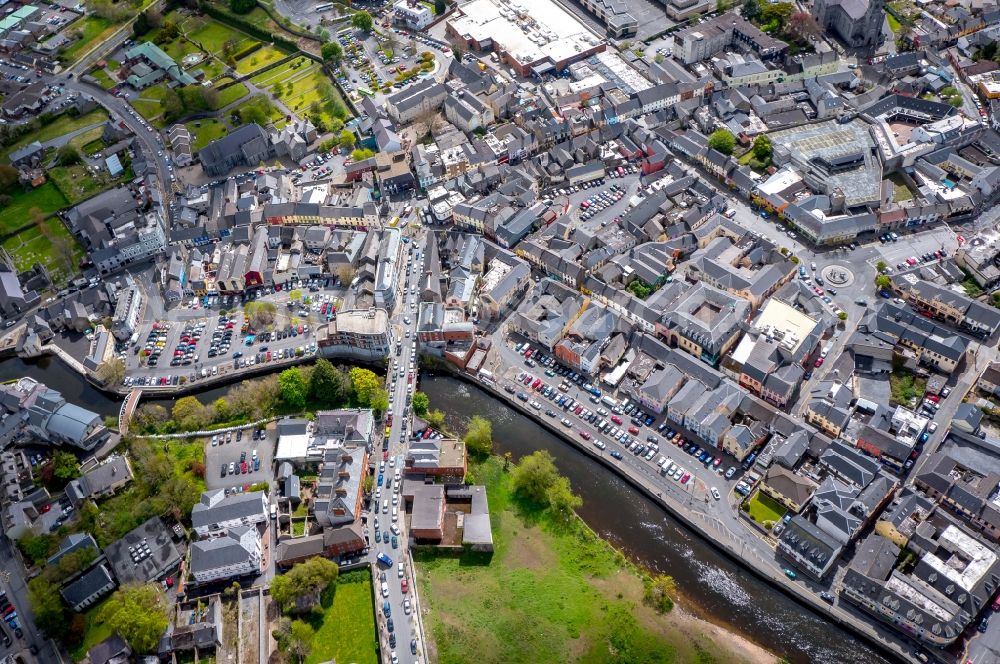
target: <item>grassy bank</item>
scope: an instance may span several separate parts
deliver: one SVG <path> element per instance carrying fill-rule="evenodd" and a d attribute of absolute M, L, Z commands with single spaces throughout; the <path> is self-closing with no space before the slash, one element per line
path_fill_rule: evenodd
<path fill-rule="evenodd" d="M 424 551 L 416 554 L 422 604 L 430 610 L 426 622 L 433 645 L 425 658 L 447 664 L 463 662 L 659 662 L 728 662 L 773 661 L 770 657 L 736 638 L 719 638 L 721 630 L 677 610 L 662 616 L 643 602 L 644 587 L 642 575 L 623 555 L 598 537 L 577 518 L 566 524 L 522 502 L 512 491 L 512 477 L 502 469 L 502 461 L 494 458 L 472 469 L 479 482 L 487 485 L 495 546 L 492 558 L 477 553 L 454 557 Z"/>

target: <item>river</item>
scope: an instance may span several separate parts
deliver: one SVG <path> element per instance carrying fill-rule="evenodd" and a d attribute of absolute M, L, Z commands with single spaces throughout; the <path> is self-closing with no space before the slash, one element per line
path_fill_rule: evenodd
<path fill-rule="evenodd" d="M 685 606 L 702 617 L 740 633 L 795 664 L 840 664 L 847 662 L 886 664 L 890 661 L 849 632 L 813 613 L 753 576 L 674 520 L 662 509 L 609 470 L 482 390 L 451 377 L 422 375 L 420 385 L 434 406 L 445 410 L 452 429 L 462 430 L 470 416 L 478 414 L 492 420 L 496 453 L 511 452 L 515 458 L 543 448 L 554 454 L 559 468 L 583 500 L 580 516 L 597 532 L 646 568 L 674 576 L 685 599 Z M 28 375 L 61 392 L 68 400 L 105 415 L 118 415 L 120 399 L 101 393 L 56 358 L 45 357 L 31 362 L 11 357 L 0 362 L 0 382 Z M 227 392 L 224 386 L 197 394 L 204 404 Z"/>

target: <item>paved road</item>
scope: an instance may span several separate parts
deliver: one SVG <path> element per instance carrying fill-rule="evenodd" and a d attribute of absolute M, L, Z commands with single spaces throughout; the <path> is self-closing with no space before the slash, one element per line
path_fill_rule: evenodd
<path fill-rule="evenodd" d="M 0 586 L 8 595 L 8 599 L 15 608 L 18 615 L 18 621 L 24 633 L 21 639 L 16 638 L 14 634 L 5 624 L 2 628 L 3 632 L 9 635 L 13 642 L 10 653 L 25 649 L 21 655 L 31 661 L 27 649 L 33 646 L 38 647 L 37 662 L 60 662 L 62 659 L 54 641 L 46 638 L 36 629 L 28 598 L 25 568 L 21 561 L 20 555 L 14 551 L 7 537 L 0 537 L 0 574 L 4 581 Z M 7 654 L 5 649 L 0 644 L 0 654 Z"/>
<path fill-rule="evenodd" d="M 377 499 L 373 497 L 372 510 L 368 525 L 373 531 L 376 518 L 383 538 L 373 546 L 371 556 L 377 575 L 375 580 L 377 624 L 384 662 L 390 662 L 390 653 L 395 652 L 402 663 L 422 661 L 424 637 L 418 614 L 419 605 L 408 548 L 404 505 L 400 494 L 401 482 L 394 480 L 390 489 L 376 485 Z M 395 338 L 401 342 L 400 353 L 390 355 L 387 382 L 392 397 L 391 410 L 394 415 L 388 446 L 389 461 L 383 461 L 383 450 L 375 450 L 375 464 L 386 479 L 392 478 L 397 468 L 401 469 L 407 446 L 409 417 L 404 417 L 403 412 L 416 388 L 417 375 L 415 333 L 417 318 L 410 305 L 417 297 L 408 293 L 409 287 L 417 287 L 420 271 L 415 253 L 423 244 L 416 240 L 404 245 L 399 268 L 402 287 L 391 320 Z M 397 647 L 391 647 L 383 605 L 388 600 Z M 378 553 L 385 553 L 394 562 L 391 569 L 375 562 Z M 392 524 L 398 529 L 396 549 L 391 544 Z M 416 267 L 407 278 L 403 268 L 411 264 Z M 409 598 L 412 610 L 407 615 L 403 604 Z M 388 588 L 388 597 L 381 590 L 382 576 Z M 416 639 L 417 655 L 411 654 L 411 642 Z M 402 591 L 404 577 L 409 587 L 406 595 Z M 394 499 L 399 503 L 395 507 L 398 517 L 393 519 Z M 398 566 L 403 563 L 403 577 L 399 575 Z M 383 511 L 383 501 L 387 501 L 387 509 Z M 409 326 L 403 319 L 409 319 Z"/>

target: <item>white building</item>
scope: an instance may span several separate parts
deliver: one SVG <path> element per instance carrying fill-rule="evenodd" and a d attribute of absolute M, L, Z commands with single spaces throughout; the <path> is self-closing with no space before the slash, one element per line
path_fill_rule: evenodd
<path fill-rule="evenodd" d="M 230 529 L 245 526 L 253 526 L 267 521 L 268 515 L 268 501 L 265 493 L 260 491 L 234 494 L 227 497 L 222 489 L 203 492 L 201 500 L 192 510 L 192 524 L 199 537 L 217 537 L 226 534 Z"/>
<path fill-rule="evenodd" d="M 124 341 L 130 338 L 136 330 L 138 325 L 143 303 L 142 292 L 134 285 L 126 288 L 119 292 L 112 320 L 112 332 L 119 341 Z"/>
<path fill-rule="evenodd" d="M 227 536 L 213 539 L 195 542 L 191 547 L 191 573 L 197 583 L 202 584 L 261 572 L 261 536 L 256 526 L 241 526 L 229 529 Z"/>
<path fill-rule="evenodd" d="M 433 22 L 433 13 L 428 6 L 416 0 L 399 0 L 394 6 L 394 21 L 412 30 L 421 30 L 425 28 Z"/>

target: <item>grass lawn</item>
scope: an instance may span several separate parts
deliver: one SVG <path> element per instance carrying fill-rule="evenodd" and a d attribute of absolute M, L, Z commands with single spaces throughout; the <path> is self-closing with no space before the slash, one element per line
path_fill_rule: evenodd
<path fill-rule="evenodd" d="M 103 89 L 111 89 L 116 83 L 108 74 L 104 69 L 96 69 L 91 74 Z"/>
<path fill-rule="evenodd" d="M 92 173 L 84 164 L 77 164 L 72 166 L 52 168 L 49 172 L 49 176 L 70 203 L 70 205 L 74 205 L 86 199 L 119 183 L 131 180 L 134 176 L 130 166 L 119 177 L 113 178 L 103 169 L 96 174 Z"/>
<path fill-rule="evenodd" d="M 272 104 L 271 114 L 270 119 L 272 123 L 275 123 L 283 118 L 281 111 L 277 107 Z M 252 106 L 255 102 L 253 97 L 252 97 L 235 108 L 238 109 L 243 109 L 246 107 Z"/>
<path fill-rule="evenodd" d="M 204 119 L 186 123 L 186 127 L 192 135 L 192 150 L 196 152 L 204 147 L 211 141 L 227 135 L 228 130 L 222 122 L 214 119 Z"/>
<path fill-rule="evenodd" d="M 777 523 L 785 514 L 787 510 L 770 496 L 758 491 L 751 498 L 748 502 L 750 517 L 755 521 L 762 524 L 767 521 L 769 521 Z"/>
<path fill-rule="evenodd" d="M 100 141 L 103 134 L 103 126 L 98 126 L 81 133 L 69 140 L 69 144 L 85 152 L 85 147 Z"/>
<path fill-rule="evenodd" d="M 623 555 L 598 537 L 577 518 L 567 524 L 513 496 L 511 475 L 502 471 L 502 462 L 494 458 L 474 468 L 475 476 L 487 486 L 495 549 L 493 556 L 469 553 L 454 557 L 424 550 L 415 554 L 422 603 L 429 613 L 425 621 L 434 642 L 420 659 L 442 663 L 593 662 L 623 661 L 669 663 L 705 661 L 701 653 L 719 653 L 706 661 L 743 662 L 745 657 L 713 639 L 704 625 L 676 612 L 660 615 L 643 602 L 643 580 Z"/>
<path fill-rule="evenodd" d="M 248 74 L 285 57 L 288 53 L 273 46 L 266 45 L 237 62 L 236 71 L 241 74 Z"/>
<path fill-rule="evenodd" d="M 244 83 L 237 83 L 219 92 L 219 108 L 222 108 L 246 96 L 249 91 Z"/>
<path fill-rule="evenodd" d="M 885 16 L 893 33 L 897 33 L 901 30 L 901 25 L 897 18 L 890 13 L 886 12 Z"/>
<path fill-rule="evenodd" d="M 102 109 L 96 109 L 81 116 L 72 116 L 67 113 L 62 114 L 53 122 L 43 127 L 38 131 L 23 137 L 17 142 L 0 150 L 0 162 L 6 162 L 10 153 L 34 141 L 45 142 L 65 134 L 88 126 L 105 122 L 108 118 L 107 112 Z"/>
<path fill-rule="evenodd" d="M 161 103 L 158 101 L 132 100 L 129 103 L 138 113 L 148 120 L 151 120 L 161 115 L 162 111 Z"/>
<path fill-rule="evenodd" d="M 376 650 L 375 618 L 372 607 L 372 582 L 370 570 L 365 569 L 342 573 L 333 587 L 325 593 L 321 601 L 322 613 L 309 615 L 305 618 L 315 630 L 311 653 L 305 660 L 305 664 L 316 664 L 327 661 L 348 662 L 359 664 L 376 664 L 378 660 Z M 408 644 L 401 644 L 401 648 L 408 648 Z"/>
<path fill-rule="evenodd" d="M 902 177 L 897 174 L 894 174 L 888 178 L 893 185 L 894 189 L 894 201 L 901 202 L 913 199 L 913 194 L 907 186 Z"/>
<path fill-rule="evenodd" d="M 329 102 L 339 103 L 342 108 L 347 108 L 336 92 L 336 88 L 317 64 L 299 71 L 286 80 L 281 94 L 278 98 L 292 111 L 301 116 L 306 114 L 314 102 L 318 102 L 323 107 L 320 113 L 326 123 L 330 123 L 334 117 L 327 106 Z M 324 81 L 330 83 L 334 91 L 334 99 L 330 100 L 319 93 L 319 85 Z M 291 91 L 287 90 L 289 82 L 292 87 Z"/>
<path fill-rule="evenodd" d="M 262 87 L 268 87 L 279 81 L 283 83 L 291 78 L 300 71 L 307 69 L 313 63 L 310 59 L 300 56 L 289 61 L 279 66 L 257 75 L 252 78 L 251 82 Z"/>
<path fill-rule="evenodd" d="M 198 46 L 182 36 L 179 37 L 161 46 L 161 49 L 165 52 L 179 64 L 183 67 L 186 65 L 182 62 L 184 57 L 192 53 L 202 53 Z"/>
<path fill-rule="evenodd" d="M 84 614 L 86 621 L 86 629 L 83 641 L 78 647 L 69 653 L 74 661 L 82 661 L 86 655 L 88 650 L 99 643 L 112 635 L 112 629 L 105 623 L 97 620 L 97 617 L 105 602 L 103 601 L 98 604 L 89 608 Z"/>
<path fill-rule="evenodd" d="M 168 90 L 167 84 L 165 82 L 161 82 L 139 91 L 139 99 L 162 101 L 166 95 Z"/>
<path fill-rule="evenodd" d="M 46 216 L 68 206 L 67 200 L 55 185 L 50 181 L 37 188 L 26 191 L 16 186 L 6 193 L 12 197 L 11 203 L 0 210 L 0 233 L 7 234 L 31 222 L 29 214 L 30 209 L 36 207 Z"/>
<path fill-rule="evenodd" d="M 57 216 L 43 221 L 44 233 L 36 226 L 32 226 L 5 241 L 2 246 L 12 255 L 17 271 L 29 270 L 36 261 L 48 266 L 54 282 L 60 283 L 76 273 L 76 266 L 85 253 Z M 74 263 L 71 274 L 56 250 L 54 240 L 60 237 L 66 238 L 72 248 L 74 256 Z"/>
<path fill-rule="evenodd" d="M 60 58 L 69 63 L 75 62 L 79 54 L 89 51 L 94 45 L 103 41 L 113 33 L 119 26 L 109 20 L 93 14 L 89 14 L 84 18 L 71 26 L 70 31 L 81 31 L 81 38 L 68 47 Z"/>
<path fill-rule="evenodd" d="M 895 370 L 889 375 L 891 395 L 891 401 L 905 406 L 909 406 L 916 400 L 921 398 L 926 390 L 926 379 L 920 377 L 902 370 Z"/>
<path fill-rule="evenodd" d="M 247 48 L 254 40 L 248 35 L 236 29 L 209 18 L 203 17 L 201 26 L 193 29 L 189 26 L 185 26 L 188 36 L 193 40 L 201 44 L 205 49 L 214 54 L 218 55 L 222 53 L 225 42 L 230 41 L 239 44 L 238 48 Z"/>

